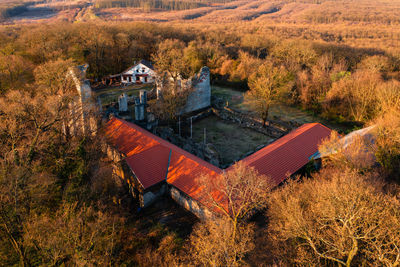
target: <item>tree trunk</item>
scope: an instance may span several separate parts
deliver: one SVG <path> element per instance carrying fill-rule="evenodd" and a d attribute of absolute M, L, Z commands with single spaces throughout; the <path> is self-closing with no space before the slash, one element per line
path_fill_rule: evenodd
<path fill-rule="evenodd" d="M 262 116 L 263 124 L 263 128 L 267 127 L 266 126 L 266 122 L 268 118 L 269 110 L 269 105 L 267 105 L 264 111 L 263 118 Z"/>
<path fill-rule="evenodd" d="M 27 158 L 28 158 L 28 163 L 30 164 L 32 162 L 34 154 L 34 152 L 36 145 L 37 142 L 40 134 L 40 129 L 38 128 L 37 127 L 35 136 L 34 138 L 30 146 L 30 147 Z"/>
<path fill-rule="evenodd" d="M 358 250 L 358 242 L 354 237 L 353 240 L 352 248 L 349 254 L 346 262 L 346 266 L 349 267 L 351 266 L 351 263 L 355 255 L 357 254 Z"/>

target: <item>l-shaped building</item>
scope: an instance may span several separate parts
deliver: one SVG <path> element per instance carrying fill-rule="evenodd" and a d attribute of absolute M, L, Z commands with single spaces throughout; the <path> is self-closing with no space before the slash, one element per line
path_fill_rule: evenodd
<path fill-rule="evenodd" d="M 141 206 L 146 207 L 156 200 L 161 195 L 168 194 L 179 204 L 200 218 L 207 218 L 211 216 L 210 208 L 204 198 L 206 197 L 204 186 L 197 179 L 203 176 L 213 180 L 221 174 L 223 170 L 193 155 L 169 142 L 149 132 L 137 125 L 118 118 L 111 118 L 105 126 L 105 133 L 107 141 L 107 154 L 115 163 L 114 173 L 128 183 L 132 194 L 140 200 Z M 241 160 L 247 165 L 253 167 L 261 174 L 270 177 L 277 186 L 290 176 L 294 174 L 309 162 L 309 158 L 318 151 L 318 146 L 322 140 L 330 136 L 332 130 L 318 123 L 307 123 L 251 155 Z"/>

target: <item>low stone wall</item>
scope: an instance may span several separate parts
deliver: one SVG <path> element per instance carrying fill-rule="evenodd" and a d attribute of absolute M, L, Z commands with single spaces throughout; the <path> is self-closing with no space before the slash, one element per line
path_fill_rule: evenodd
<path fill-rule="evenodd" d="M 213 108 L 213 114 L 224 120 L 232 122 L 238 124 L 240 127 L 249 128 L 256 131 L 274 138 L 279 138 L 288 132 L 288 130 L 284 130 L 268 125 L 264 128 L 261 123 L 245 114 L 234 111 L 225 107 L 225 108 L 221 109 L 217 109 Z"/>
<path fill-rule="evenodd" d="M 241 127 L 248 128 L 273 138 L 277 139 L 288 133 L 291 130 L 299 126 L 298 125 L 276 120 L 277 121 L 268 121 L 269 125 L 263 127 L 261 122 L 251 117 L 247 114 L 230 109 L 226 107 L 220 108 L 210 108 L 197 114 L 187 118 L 181 121 L 182 124 L 190 125 L 190 119 L 193 123 L 209 116 L 214 115 L 223 120 L 236 124 Z M 190 138 L 177 135 L 172 128 L 164 127 L 158 127 L 156 130 L 156 134 L 162 138 L 182 148 L 188 152 L 197 156 L 200 158 L 205 160 L 216 166 L 223 168 L 230 166 L 230 165 L 222 166 L 220 165 L 221 159 L 218 152 L 211 143 L 205 144 L 201 143 L 197 143 Z M 254 150 L 250 151 L 241 157 L 236 160 L 238 161 L 248 156 L 269 144 L 264 144 L 259 146 Z"/>
<path fill-rule="evenodd" d="M 210 108 L 197 114 L 190 117 L 186 118 L 186 123 L 190 124 L 190 120 L 192 120 L 192 122 L 194 122 L 202 119 L 214 114 L 212 108 Z"/>

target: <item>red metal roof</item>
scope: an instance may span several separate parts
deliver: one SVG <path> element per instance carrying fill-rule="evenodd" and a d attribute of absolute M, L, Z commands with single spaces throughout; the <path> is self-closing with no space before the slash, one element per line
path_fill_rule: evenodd
<path fill-rule="evenodd" d="M 113 117 L 107 124 L 105 130 L 106 136 L 110 143 L 127 156 L 126 161 L 129 166 L 145 189 L 165 180 L 191 197 L 204 204 L 204 192 L 203 185 L 199 184 L 198 180 L 202 175 L 213 179 L 217 178 L 223 171 L 215 166 L 199 158 L 132 123 Z M 246 164 L 254 167 L 259 173 L 271 177 L 278 184 L 297 171 L 309 161 L 309 157 L 317 151 L 320 142 L 331 134 L 330 129 L 318 123 L 309 123 L 302 126 L 257 152 L 242 160 Z M 220 199 L 219 192 L 211 192 L 215 200 Z"/>
<path fill-rule="evenodd" d="M 172 184 L 187 194 L 189 185 L 194 188 L 194 179 L 190 178 L 197 178 L 197 175 L 211 175 L 222 172 L 219 168 L 195 156 L 163 139 L 147 131 L 135 124 L 116 118 L 112 118 L 107 124 L 105 128 L 105 133 L 107 138 L 110 143 L 127 156 L 126 160 L 128 165 L 134 173 L 139 181 L 145 189 L 157 183 L 164 181 L 167 175 L 168 162 L 169 158 L 169 151 L 171 151 L 171 160 L 169 165 L 168 178 L 168 183 Z"/>
<path fill-rule="evenodd" d="M 322 140 L 330 136 L 332 130 L 318 123 L 309 123 L 303 125 L 269 145 L 242 160 L 246 164 L 255 168 L 258 172 L 271 178 L 277 185 L 284 181 L 289 176 L 293 174 L 309 162 L 309 157 L 318 151 L 318 146 Z"/>
<path fill-rule="evenodd" d="M 203 198 L 205 197 L 204 190 L 204 185 L 200 184 L 197 180 L 203 176 L 208 179 L 217 179 L 222 172 L 222 170 L 210 164 L 211 166 L 202 164 L 198 161 L 186 156 L 185 153 L 181 153 L 177 151 L 173 151 L 171 156 L 171 160 L 170 165 L 168 171 L 168 175 L 167 182 L 170 184 L 174 185 L 174 186 L 201 203 L 206 204 Z M 218 195 L 218 192 L 211 192 L 213 196 Z"/>
<path fill-rule="evenodd" d="M 115 118 L 110 119 L 105 128 L 105 134 L 109 142 L 119 151 L 123 153 L 128 157 L 135 154 L 139 153 L 152 147 L 156 145 L 160 144 L 156 139 L 149 135 L 144 134 L 136 128 L 140 128 L 140 127 L 122 120 Z"/>
<path fill-rule="evenodd" d="M 148 188 L 166 179 L 166 174 L 167 172 L 169 155 L 171 150 L 164 146 L 160 145 L 156 145 L 142 152 L 133 155 L 127 158 L 126 159 L 127 164 L 138 178 L 139 182 L 142 184 L 143 188 Z"/>

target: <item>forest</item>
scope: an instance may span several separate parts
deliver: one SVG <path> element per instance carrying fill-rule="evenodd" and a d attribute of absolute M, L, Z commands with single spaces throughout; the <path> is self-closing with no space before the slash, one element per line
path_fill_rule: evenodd
<path fill-rule="evenodd" d="M 95 5 L 97 9 L 98 8 L 105 8 L 126 7 L 130 7 L 141 8 L 148 11 L 153 10 L 181 10 L 197 8 L 201 7 L 205 5 L 200 2 L 178 1 L 162 1 L 158 0 L 154 1 L 140 1 L 136 0 L 124 1 L 107 1 L 101 0 L 103 1 L 97 1 Z"/>
<path fill-rule="evenodd" d="M 278 17 L 266 16 L 259 20 L 216 21 L 199 20 L 154 22 L 142 21 L 104 21 L 100 19 L 76 22 L 64 21 L 1 25 L 0 30 L 0 266 L 106 266 L 398 266 L 400 261 L 400 57 L 398 20 L 399 8 L 390 8 L 396 1 L 379 5 L 373 1 L 362 0 L 360 4 L 350 1 L 306 0 L 288 1 L 273 1 L 275 8 L 289 12 Z M 239 164 L 221 176 L 222 185 L 234 200 L 225 215 L 208 222 L 194 218 L 176 228 L 155 222 L 138 212 L 127 188 L 118 186 L 112 176 L 111 164 L 101 148 L 104 137 L 101 131 L 96 135 L 67 136 L 62 129 L 62 124 L 70 118 L 69 107 L 76 94 L 72 80 L 65 75 L 70 67 L 85 63 L 90 64 L 87 75 L 93 85 L 108 75 L 119 73 L 141 59 L 151 60 L 159 70 L 167 70 L 187 78 L 199 71 L 202 66 L 210 67 L 212 85 L 224 85 L 243 91 L 255 114 L 266 124 L 270 118 L 268 113 L 271 103 L 284 103 L 355 130 L 375 124 L 375 141 L 372 145 L 361 140 L 348 148 L 326 158 L 320 171 L 292 179 L 277 188 L 272 187 L 267 177 L 262 177 L 252 168 Z M 215 3 L 200 1 L 101 1 L 94 2 L 99 8 L 126 7 L 171 10 L 193 9 Z M 331 151 L 343 132 L 333 136 L 320 145 L 320 151 Z M 307 6 L 301 17 L 288 11 L 293 7 Z M 376 163 L 365 156 L 366 149 L 372 150 Z M 230 14 L 238 17 L 241 13 L 233 9 Z M 0 11 L 4 19 L 10 11 Z M 242 187 L 251 189 L 245 195 Z M 373 15 L 370 6 L 377 7 Z"/>

